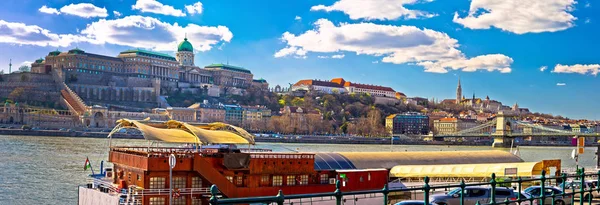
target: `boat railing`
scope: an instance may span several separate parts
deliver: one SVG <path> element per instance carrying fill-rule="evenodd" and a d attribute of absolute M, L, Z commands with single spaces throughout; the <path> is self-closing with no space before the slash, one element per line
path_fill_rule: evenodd
<path fill-rule="evenodd" d="M 178 157 L 185 158 L 189 158 L 196 154 L 208 155 L 218 153 L 219 149 L 214 148 L 210 148 L 198 149 L 190 147 L 153 147 L 130 146 L 126 147 L 111 147 L 111 151 L 138 155 L 150 157 L 167 157 L 171 154 L 174 154 Z M 241 148 L 240 151 L 246 153 L 267 153 L 272 151 L 269 149 L 249 148 Z"/>
<path fill-rule="evenodd" d="M 298 154 L 300 153 L 252 153 L 250 154 L 251 158 L 266 159 L 312 159 L 314 158 L 314 154 L 306 153 Z"/>

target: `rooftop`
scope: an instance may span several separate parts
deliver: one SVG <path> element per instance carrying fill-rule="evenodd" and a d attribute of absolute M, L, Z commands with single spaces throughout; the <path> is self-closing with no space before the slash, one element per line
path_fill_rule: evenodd
<path fill-rule="evenodd" d="M 328 81 L 314 80 L 301 80 L 294 84 L 295 86 L 304 85 L 311 85 L 328 87 L 343 88 L 345 88 L 341 85 L 333 82 Z"/>
<path fill-rule="evenodd" d="M 148 50 L 141 49 L 137 48 L 139 49 L 130 49 L 122 52 L 119 54 L 126 54 L 133 53 L 141 55 L 147 55 L 151 57 L 164 58 L 168 59 L 166 60 L 171 60 L 175 61 L 176 60 L 175 57 L 171 56 L 167 54 L 157 52 Z"/>
<path fill-rule="evenodd" d="M 234 66 L 226 64 L 211 64 L 204 67 L 207 68 L 220 68 L 222 69 L 234 71 L 246 73 L 251 73 L 251 71 L 242 67 Z"/>

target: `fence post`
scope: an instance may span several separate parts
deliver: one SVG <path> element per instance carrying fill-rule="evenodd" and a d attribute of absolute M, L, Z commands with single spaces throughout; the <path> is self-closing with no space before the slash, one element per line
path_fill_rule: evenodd
<path fill-rule="evenodd" d="M 285 200 L 282 190 L 279 190 L 279 191 L 276 197 L 277 197 L 277 204 L 279 205 L 283 205 Z"/>
<path fill-rule="evenodd" d="M 496 181 L 496 177 L 495 173 L 492 173 L 491 178 L 490 184 L 491 184 L 490 202 L 490 204 L 495 205 L 496 203 L 496 186 L 497 182 Z"/>
<path fill-rule="evenodd" d="M 460 205 L 464 205 L 464 190 L 466 185 L 465 184 L 464 179 L 462 179 L 460 185 L 461 190 L 460 199 Z"/>
<path fill-rule="evenodd" d="M 217 205 L 218 203 L 218 197 L 217 199 L 218 190 L 217 186 L 213 184 L 210 189 L 211 197 L 209 200 L 209 203 L 212 205 Z"/>
<path fill-rule="evenodd" d="M 585 173 L 584 168 L 581 168 L 580 178 L 581 182 L 580 187 L 580 205 L 583 205 L 585 200 L 587 200 L 587 198 L 585 196 L 584 185 L 585 187 Z"/>
<path fill-rule="evenodd" d="M 423 188 L 424 194 L 424 203 L 425 205 L 429 205 L 429 197 L 430 187 L 429 182 L 430 180 L 428 176 L 427 175 L 424 179 L 425 184 Z"/>
<path fill-rule="evenodd" d="M 389 200 L 388 198 L 389 190 L 387 182 L 384 186 L 382 191 L 383 195 L 384 205 L 388 205 Z"/>
<path fill-rule="evenodd" d="M 545 183 L 546 179 L 545 174 L 546 174 L 545 170 L 542 170 L 541 175 L 540 182 L 541 180 L 540 189 L 540 194 L 541 200 L 539 201 L 539 205 L 544 205 L 545 199 Z"/>
<path fill-rule="evenodd" d="M 341 205 L 342 203 L 342 194 L 340 190 L 340 180 L 337 180 L 336 183 L 336 189 L 334 193 L 334 194 L 336 198 L 336 205 Z"/>

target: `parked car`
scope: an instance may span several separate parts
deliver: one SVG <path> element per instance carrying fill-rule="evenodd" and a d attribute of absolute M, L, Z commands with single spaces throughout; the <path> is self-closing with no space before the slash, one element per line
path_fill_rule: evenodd
<path fill-rule="evenodd" d="M 424 201 L 420 200 L 406 200 L 404 201 L 398 202 L 393 205 L 424 205 Z"/>
<path fill-rule="evenodd" d="M 65 128 L 60 128 L 59 131 L 67 131 L 67 129 Z"/>
<path fill-rule="evenodd" d="M 31 130 L 32 129 L 31 126 L 27 125 L 24 125 L 20 128 L 23 130 Z"/>
<path fill-rule="evenodd" d="M 594 190 L 596 189 L 596 181 L 587 180 L 583 182 L 585 192 L 583 201 L 587 201 L 589 198 L 590 194 L 589 190 L 595 189 L 591 192 L 593 198 L 597 198 L 600 197 L 600 193 L 598 191 Z M 562 190 L 566 193 L 573 193 L 573 187 L 575 190 L 574 198 L 579 198 L 581 197 L 579 192 L 582 184 L 580 180 L 575 180 L 573 181 L 568 181 L 563 183 L 565 183 L 564 188 L 565 186 L 565 190 Z M 559 184 L 560 189 L 562 189 L 563 185 L 562 183 L 560 186 Z"/>
<path fill-rule="evenodd" d="M 560 188 L 556 187 L 544 187 L 544 196 L 547 196 L 544 201 L 544 204 L 552 204 L 552 197 L 550 197 L 554 194 L 555 195 L 554 202 L 555 205 L 571 205 L 571 197 L 573 196 L 560 196 L 564 193 L 563 192 Z M 521 193 L 527 198 L 528 199 L 529 199 L 541 196 L 541 186 L 532 186 L 527 188 Z M 534 202 L 534 204 L 539 204 L 537 198 Z"/>
<path fill-rule="evenodd" d="M 451 191 L 446 194 L 437 194 L 432 196 L 430 200 L 432 204 L 441 205 L 460 205 L 461 199 L 460 195 L 464 193 L 464 205 L 475 205 L 479 201 L 481 205 L 490 201 L 491 197 L 491 187 L 466 187 L 462 193 L 460 187 Z M 495 191 L 496 198 L 496 202 L 504 202 L 507 198 L 512 201 L 517 199 L 517 194 L 513 189 L 501 187 L 497 187 Z M 510 203 L 510 205 L 516 205 L 516 203 Z"/>

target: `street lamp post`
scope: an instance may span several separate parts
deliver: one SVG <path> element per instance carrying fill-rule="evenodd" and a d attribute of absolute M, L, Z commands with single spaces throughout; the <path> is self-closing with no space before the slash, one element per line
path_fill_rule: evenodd
<path fill-rule="evenodd" d="M 172 194 L 173 189 L 172 170 L 175 166 L 176 164 L 176 158 L 174 154 L 171 154 L 169 158 L 169 181 L 170 179 L 169 188 L 169 205 L 172 205 L 173 199 L 173 192 Z"/>

